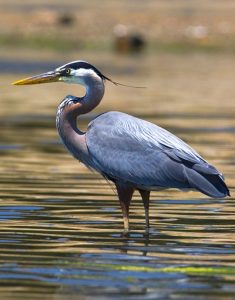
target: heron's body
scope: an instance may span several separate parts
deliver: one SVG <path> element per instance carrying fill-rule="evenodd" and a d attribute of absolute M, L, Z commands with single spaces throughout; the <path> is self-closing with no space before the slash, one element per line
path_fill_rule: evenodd
<path fill-rule="evenodd" d="M 134 190 L 138 190 L 142 197 L 145 209 L 146 225 L 149 226 L 149 219 L 148 215 L 150 191 L 169 188 L 188 189 L 195 189 L 211 197 L 224 197 L 229 195 L 229 190 L 224 182 L 222 174 L 217 169 L 210 165 L 194 150 L 179 138 L 162 128 L 156 125 L 121 112 L 109 112 L 102 114 L 89 123 L 86 133 L 81 132 L 77 126 L 77 117 L 94 109 L 100 102 L 104 94 L 104 79 L 108 79 L 94 67 L 84 61 L 79 61 L 68 64 L 57 69 L 54 73 L 62 81 L 82 84 L 86 86 L 86 95 L 82 98 L 67 96 L 58 107 L 57 116 L 57 128 L 63 142 L 72 155 L 88 167 L 97 171 L 107 178 L 115 183 L 123 213 L 125 230 L 129 228 L 129 207 Z M 17 82 L 19 84 L 37 83 L 39 78 L 44 81 L 46 77 L 52 77 L 51 73 L 46 73 L 42 75 Z M 72 76 L 66 76 L 64 72 L 70 68 Z"/>

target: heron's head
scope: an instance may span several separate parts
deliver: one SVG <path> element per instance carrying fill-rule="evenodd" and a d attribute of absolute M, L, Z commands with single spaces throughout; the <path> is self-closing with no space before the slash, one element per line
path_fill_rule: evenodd
<path fill-rule="evenodd" d="M 133 86 L 127 85 L 114 81 L 103 74 L 95 67 L 85 61 L 79 60 L 78 61 L 74 61 L 61 66 L 52 71 L 51 71 L 34 76 L 19 80 L 12 83 L 14 85 L 27 85 L 43 83 L 58 82 L 72 83 L 84 85 L 88 85 L 90 80 L 98 80 L 102 82 L 106 79 L 116 85 L 118 85 L 135 88 L 142 88 L 144 87 Z"/>
<path fill-rule="evenodd" d="M 55 69 L 55 70 L 44 73 L 34 76 L 19 80 L 12 83 L 15 85 L 26 85 L 43 83 L 56 82 L 75 83 L 83 85 L 86 85 L 87 81 L 93 79 L 91 78 L 102 80 L 102 81 L 106 79 L 112 81 L 104 75 L 96 68 L 87 62 L 79 60 L 77 61 L 71 62 Z"/>

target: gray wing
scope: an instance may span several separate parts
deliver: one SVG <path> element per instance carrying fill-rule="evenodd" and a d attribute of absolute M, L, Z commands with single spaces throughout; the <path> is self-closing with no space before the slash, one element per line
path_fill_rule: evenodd
<path fill-rule="evenodd" d="M 212 166 L 208 164 L 205 160 L 183 141 L 164 129 L 151 123 L 120 112 L 108 112 L 99 116 L 90 123 L 86 135 L 87 146 L 97 169 L 102 173 L 110 178 L 132 183 L 136 186 L 174 188 L 196 188 L 200 190 L 200 185 L 202 185 L 204 180 L 198 181 L 197 174 L 205 174 L 205 176 L 221 177 L 220 173 Z M 199 187 L 192 182 L 197 179 Z M 207 194 L 212 193 L 208 190 Z"/>

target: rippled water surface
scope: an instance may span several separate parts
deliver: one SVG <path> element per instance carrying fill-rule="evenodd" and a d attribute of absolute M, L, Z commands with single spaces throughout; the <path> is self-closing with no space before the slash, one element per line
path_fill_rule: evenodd
<path fill-rule="evenodd" d="M 123 227 L 120 209 L 113 187 L 96 174 L 90 172 L 70 157 L 59 142 L 54 125 L 54 116 L 42 119 L 34 117 L 1 119 L 0 146 L 1 161 L 0 186 L 1 195 L 0 206 L 0 299 L 90 299 L 94 297 L 100 299 L 235 299 L 235 208 L 233 194 L 235 163 L 235 146 L 234 142 L 235 126 L 234 117 L 228 113 L 224 115 L 178 115 L 140 116 L 166 127 L 183 138 L 223 172 L 231 189 L 231 199 L 210 199 L 203 195 L 195 192 L 184 193 L 176 190 L 171 190 L 152 193 L 150 213 L 151 219 L 151 229 L 147 233 L 144 228 L 144 214 L 139 195 L 135 194 L 130 213 L 131 230 L 129 234 L 122 234 Z M 226 122 L 226 127 L 218 126 Z M 184 118 L 184 125 L 180 125 Z"/>

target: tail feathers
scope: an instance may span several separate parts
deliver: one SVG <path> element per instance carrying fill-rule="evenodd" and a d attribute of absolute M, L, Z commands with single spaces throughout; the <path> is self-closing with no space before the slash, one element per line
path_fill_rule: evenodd
<path fill-rule="evenodd" d="M 223 177 L 219 174 L 209 174 L 201 173 L 191 168 L 189 168 L 185 167 L 185 174 L 190 186 L 211 197 L 215 198 L 219 198 L 223 197 L 230 196 L 229 190 L 222 178 Z"/>

